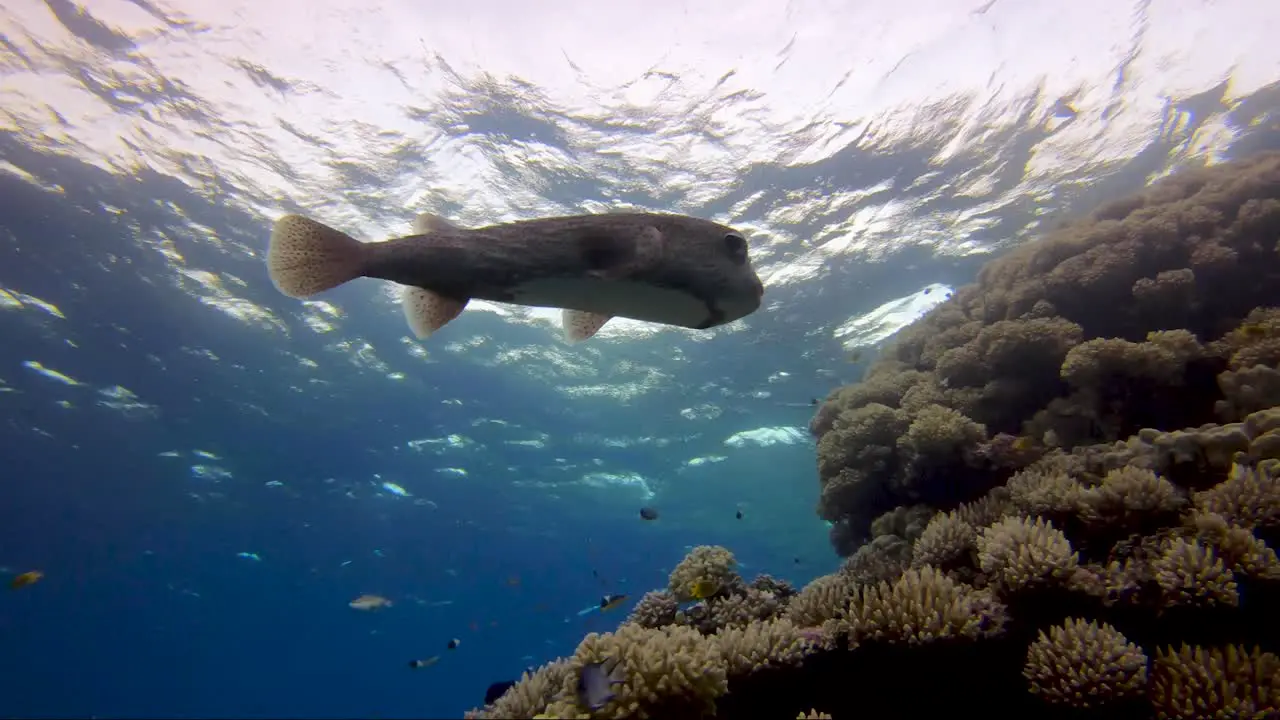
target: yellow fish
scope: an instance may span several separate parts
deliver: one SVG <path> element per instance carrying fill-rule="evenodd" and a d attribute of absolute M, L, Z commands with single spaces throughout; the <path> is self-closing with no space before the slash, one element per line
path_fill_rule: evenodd
<path fill-rule="evenodd" d="M 1026 436 L 1018 436 L 1012 444 L 1013 448 L 1020 451 L 1028 450 L 1034 448 L 1035 442 L 1033 438 Z"/>
<path fill-rule="evenodd" d="M 694 599 L 701 600 L 711 597 L 718 593 L 720 589 L 719 583 L 711 580 L 700 580 L 693 584 L 691 595 Z"/>
<path fill-rule="evenodd" d="M 366 611 L 381 609 L 392 606 L 392 602 L 386 598 L 381 596 L 369 594 L 364 594 L 349 602 L 349 607 L 359 610 Z"/>
<path fill-rule="evenodd" d="M 11 581 L 10 585 L 12 589 L 16 589 L 36 583 L 43 578 L 44 573 L 37 570 L 33 570 L 15 576 Z"/>

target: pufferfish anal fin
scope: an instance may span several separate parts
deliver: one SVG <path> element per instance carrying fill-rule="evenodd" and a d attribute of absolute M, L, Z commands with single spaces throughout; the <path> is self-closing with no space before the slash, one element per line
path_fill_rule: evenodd
<path fill-rule="evenodd" d="M 571 342 L 581 342 L 594 336 L 611 318 L 610 316 L 578 310 L 564 309 L 562 313 L 562 324 L 565 337 Z"/>
<path fill-rule="evenodd" d="M 413 231 L 418 234 L 429 234 L 434 232 L 438 232 L 462 229 L 456 225 L 449 221 L 437 215 L 430 213 L 422 213 L 415 217 L 413 224 Z"/>
<path fill-rule="evenodd" d="M 424 339 L 457 317 L 466 306 L 468 299 L 457 300 L 445 297 L 427 289 L 411 286 L 405 288 L 402 300 L 402 306 L 407 322 L 417 338 Z"/>

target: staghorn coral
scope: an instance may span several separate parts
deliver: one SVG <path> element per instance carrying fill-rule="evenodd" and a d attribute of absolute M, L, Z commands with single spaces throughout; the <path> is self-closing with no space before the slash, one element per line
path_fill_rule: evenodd
<path fill-rule="evenodd" d="M 1236 605 L 1239 600 L 1234 576 L 1210 548 L 1193 539 L 1174 538 L 1165 544 L 1162 554 L 1151 563 L 1155 578 L 1163 593 L 1166 605 Z"/>
<path fill-rule="evenodd" d="M 766 592 L 770 593 L 781 600 L 786 600 L 795 595 L 797 591 L 791 583 L 785 580 L 774 577 L 768 574 L 759 574 L 750 582 L 750 587 Z"/>
<path fill-rule="evenodd" d="M 615 697 L 601 709 L 589 714 L 593 718 L 662 718 L 671 715 L 713 713 L 715 700 L 727 691 L 726 664 L 718 643 L 687 627 L 676 626 L 654 629 L 624 623 L 615 633 L 591 633 L 584 638 L 573 655 L 565 661 L 568 671 L 559 689 L 561 700 L 567 703 L 575 702 L 579 673 L 584 665 L 612 660 L 618 663 L 624 679 L 615 689 Z M 588 712 L 588 708 L 572 706 L 579 712 Z"/>
<path fill-rule="evenodd" d="M 731 552 L 721 546 L 696 546 L 686 556 L 672 571 L 669 576 L 668 589 L 674 598 L 681 602 L 688 602 L 696 599 L 694 591 L 695 584 L 701 582 L 711 582 L 723 589 L 741 580 L 736 571 L 736 560 Z"/>
<path fill-rule="evenodd" d="M 1256 648 L 1250 651 L 1242 646 L 1232 645 L 1221 648 L 1190 647 L 1184 644 L 1179 650 L 1158 650 L 1153 670 L 1151 697 L 1158 718 L 1177 718 L 1181 720 L 1205 720 L 1221 718 L 1272 718 L 1280 714 L 1280 657 Z"/>
<path fill-rule="evenodd" d="M 471 712 L 466 716 L 477 720 L 509 718 L 530 718 L 546 709 L 549 702 L 570 677 L 572 670 L 568 661 L 562 659 L 554 661 L 536 669 L 533 673 L 524 673 L 517 683 L 509 689 L 491 705 L 481 710 Z"/>
<path fill-rule="evenodd" d="M 1033 521 L 1019 517 L 1009 517 L 981 530 L 976 541 L 979 564 L 982 570 L 1006 591 L 1016 591 L 1041 585 L 1054 584 L 1072 576 L 1078 564 L 1078 558 L 1064 534 L 1039 517 Z"/>
<path fill-rule="evenodd" d="M 1202 511 L 1218 514 L 1232 524 L 1251 529 L 1255 527 L 1270 528 L 1280 524 L 1280 484 L 1274 475 L 1246 466 L 1237 464 L 1233 466 L 1227 479 L 1205 491 L 1196 493 L 1193 499 L 1197 508 Z"/>
<path fill-rule="evenodd" d="M 933 568 L 909 569 L 893 583 L 881 582 L 875 585 L 858 587 L 840 619 L 840 625 L 852 646 L 868 641 L 915 645 L 950 639 L 974 639 L 999 634 L 1004 621 L 1004 608 L 987 593 L 955 581 Z"/>
<path fill-rule="evenodd" d="M 871 583 L 896 577 L 909 565 L 911 557 L 911 544 L 896 535 L 882 535 L 863 545 L 843 562 L 840 571 L 856 583 Z"/>
<path fill-rule="evenodd" d="M 1147 678 L 1147 658 L 1140 648 L 1130 642 L 1112 626 L 1076 618 L 1069 618 L 1062 624 L 1050 628 L 1047 634 L 1042 630 L 1037 640 L 1029 648 L 1023 674 L 1027 678 L 1031 692 L 1051 703 L 1087 709 L 1139 697 L 1145 693 Z"/>
<path fill-rule="evenodd" d="M 953 511 L 943 514 L 935 515 L 915 542 L 912 553 L 912 564 L 915 568 L 930 565 L 942 568 L 947 568 L 968 560 L 969 556 L 976 548 L 977 531 L 974 526 L 962 519 L 958 512 Z"/>
<path fill-rule="evenodd" d="M 1008 480 L 1009 503 L 1019 511 L 1029 515 L 1058 516 L 1076 513 L 1081 505 L 1085 489 L 1076 479 L 1063 473 L 1031 467 L 1016 474 Z"/>
<path fill-rule="evenodd" d="M 762 621 L 777 617 L 783 608 L 782 603 L 771 593 L 747 587 L 742 593 L 736 593 L 712 598 L 706 602 L 707 611 L 699 629 L 707 633 L 726 628 L 747 626 L 756 621 Z"/>
<path fill-rule="evenodd" d="M 1133 467 L 1124 467 L 1107 472 L 1100 485 L 1085 490 L 1080 497 L 1082 518 L 1092 525 L 1108 525 L 1131 529 L 1148 522 L 1158 525 L 1168 525 L 1186 503 L 1186 499 L 1173 484 L 1149 470 Z"/>
<path fill-rule="evenodd" d="M 640 599 L 625 622 L 633 623 L 648 628 L 657 628 L 675 623 L 679 604 L 671 593 L 667 591 L 660 590 L 647 592 Z"/>
<path fill-rule="evenodd" d="M 725 659 L 729 676 L 740 676 L 772 667 L 799 665 L 818 643 L 788 619 L 780 618 L 736 627 L 725 627 L 716 632 L 712 639 L 719 645 L 721 654 Z"/>
<path fill-rule="evenodd" d="M 1191 515 L 1190 524 L 1197 532 L 1197 537 L 1207 545 L 1213 548 L 1233 575 L 1270 580 L 1280 580 L 1280 560 L 1272 549 L 1249 529 L 1229 525 L 1225 518 L 1214 513 L 1196 512 Z"/>
<path fill-rule="evenodd" d="M 836 617 L 842 612 L 855 583 L 846 573 L 836 573 L 818 577 L 805 586 L 790 602 L 784 612 L 784 616 L 799 626 L 820 626 Z"/>

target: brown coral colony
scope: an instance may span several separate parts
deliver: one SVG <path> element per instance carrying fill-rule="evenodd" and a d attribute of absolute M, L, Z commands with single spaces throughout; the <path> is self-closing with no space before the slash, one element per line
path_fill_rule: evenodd
<path fill-rule="evenodd" d="M 696 548 L 672 573 L 669 588 L 647 594 L 617 632 L 587 636 L 573 656 L 544 667 L 473 717 L 940 717 L 968 711 L 998 717 L 1280 718 L 1280 563 L 1275 552 L 1280 526 L 1280 154 L 1263 154 L 1243 161 L 1179 174 L 987 264 L 977 280 L 898 335 L 859 383 L 834 390 L 812 420 L 821 490 L 817 512 L 833 524 L 832 543 L 848 559 L 841 571 L 818 578 L 797 593 L 770 577 L 745 584 L 725 548 Z M 607 656 L 621 658 L 626 677 L 612 702 L 595 712 L 575 705 L 573 669 Z M 710 580 L 722 591 L 689 607 L 693 583 Z"/>

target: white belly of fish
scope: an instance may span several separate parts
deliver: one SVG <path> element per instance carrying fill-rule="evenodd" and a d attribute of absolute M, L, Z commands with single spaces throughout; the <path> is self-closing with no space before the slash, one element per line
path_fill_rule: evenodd
<path fill-rule="evenodd" d="M 622 317 L 683 327 L 696 328 L 708 323 L 710 311 L 705 303 L 684 292 L 637 282 L 590 278 L 565 278 L 534 281 L 512 288 L 514 303 L 539 307 L 565 308 L 590 312 L 611 317 Z"/>

